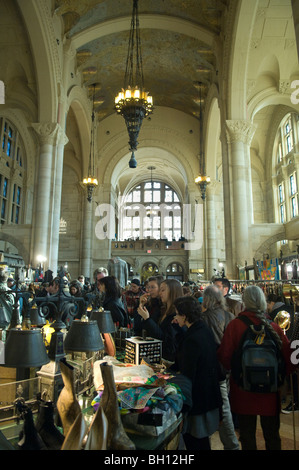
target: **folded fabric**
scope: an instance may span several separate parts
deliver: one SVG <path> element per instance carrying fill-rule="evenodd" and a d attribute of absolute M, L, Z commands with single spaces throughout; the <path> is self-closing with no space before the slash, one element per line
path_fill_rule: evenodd
<path fill-rule="evenodd" d="M 136 409 L 136 410 L 145 408 L 148 402 L 155 393 L 157 392 L 158 388 L 151 388 L 151 389 L 140 387 L 133 387 L 135 388 L 130 388 L 120 392 L 118 392 L 118 397 L 121 403 L 121 407 L 123 408 L 125 407 L 129 409 Z"/>

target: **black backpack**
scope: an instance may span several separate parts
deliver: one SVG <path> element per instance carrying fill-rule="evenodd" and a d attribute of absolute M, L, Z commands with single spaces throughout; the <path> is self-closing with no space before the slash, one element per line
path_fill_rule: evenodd
<path fill-rule="evenodd" d="M 277 392 L 279 388 L 283 383 L 285 378 L 285 362 L 279 347 L 271 330 L 265 324 L 256 325 L 252 323 L 248 317 L 241 315 L 236 318 L 245 323 L 248 327 L 242 337 L 238 349 L 233 353 L 231 372 L 234 380 L 240 388 L 246 391 L 257 393 L 268 393 Z"/>

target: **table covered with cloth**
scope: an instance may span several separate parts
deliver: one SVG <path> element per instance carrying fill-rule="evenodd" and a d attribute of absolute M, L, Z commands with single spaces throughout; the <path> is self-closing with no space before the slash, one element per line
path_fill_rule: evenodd
<path fill-rule="evenodd" d="M 116 384 L 119 408 L 123 423 L 126 428 L 148 435 L 157 436 L 174 423 L 182 412 L 188 411 L 192 406 L 191 393 L 191 385 L 188 378 L 180 375 L 176 376 L 165 372 L 154 373 L 152 368 L 145 369 L 143 365 L 125 368 L 114 360 L 112 362 L 115 369 Z M 97 396 L 92 400 L 92 405 L 96 411 L 100 404 L 102 392 L 100 385 Z M 119 374 L 124 377 L 125 383 L 119 382 Z M 100 378 L 97 383 L 101 383 Z"/>

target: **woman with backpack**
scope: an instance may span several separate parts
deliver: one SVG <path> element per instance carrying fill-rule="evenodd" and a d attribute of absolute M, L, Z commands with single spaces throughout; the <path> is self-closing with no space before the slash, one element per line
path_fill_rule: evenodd
<path fill-rule="evenodd" d="M 240 356 L 240 350 L 244 355 L 244 346 L 242 340 L 244 334 L 252 333 L 261 345 L 270 334 L 279 355 L 281 351 L 286 373 L 290 373 L 292 366 L 290 361 L 291 351 L 289 341 L 277 324 L 268 320 L 267 313 L 267 305 L 264 293 L 258 286 L 253 285 L 246 288 L 243 295 L 245 310 L 229 323 L 225 331 L 218 353 L 219 360 L 226 369 L 231 371 L 230 380 L 230 395 L 231 409 L 237 416 L 240 434 L 239 438 L 242 446 L 242 450 L 256 450 L 256 432 L 257 416 L 260 416 L 261 425 L 266 445 L 266 450 L 281 450 L 281 441 L 279 432 L 280 424 L 280 390 L 270 391 L 266 389 L 263 393 L 262 388 L 255 391 L 248 391 L 242 381 L 247 374 L 240 373 L 240 381 L 238 376 L 239 370 L 236 358 Z M 255 380 L 264 374 L 262 370 L 252 374 Z M 265 329 L 265 336 L 259 334 L 261 327 Z M 251 323 L 252 327 L 247 325 L 245 321 Z"/>

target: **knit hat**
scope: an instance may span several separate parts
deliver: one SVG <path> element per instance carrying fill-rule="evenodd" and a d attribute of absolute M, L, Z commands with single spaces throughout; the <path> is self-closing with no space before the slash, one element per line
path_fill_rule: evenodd
<path fill-rule="evenodd" d="M 136 278 L 131 280 L 131 284 L 136 284 L 134 285 L 140 286 L 140 280 Z"/>

